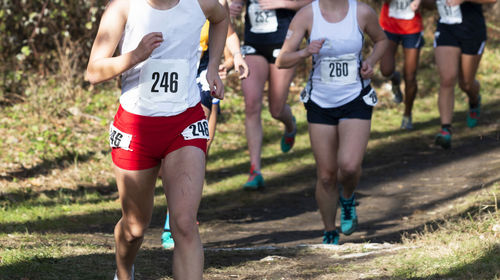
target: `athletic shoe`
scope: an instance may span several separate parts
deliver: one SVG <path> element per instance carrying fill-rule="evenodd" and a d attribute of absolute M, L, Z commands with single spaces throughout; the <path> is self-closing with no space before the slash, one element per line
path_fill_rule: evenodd
<path fill-rule="evenodd" d="M 336 229 L 332 231 L 324 231 L 323 240 L 323 244 L 336 245 L 340 244 L 339 243 L 339 234 Z"/>
<path fill-rule="evenodd" d="M 170 249 L 174 247 L 175 244 L 171 233 L 170 229 L 164 229 L 164 233 L 163 231 L 161 239 L 162 239 L 162 247 L 166 249 Z"/>
<path fill-rule="evenodd" d="M 262 175 L 260 171 L 255 170 L 252 165 L 250 172 L 249 178 L 245 184 L 243 185 L 243 189 L 246 190 L 256 190 L 264 186 L 264 180 Z"/>
<path fill-rule="evenodd" d="M 408 130 L 412 130 L 413 128 L 412 121 L 412 117 L 410 116 L 403 116 L 401 125 L 401 129 Z"/>
<path fill-rule="evenodd" d="M 467 116 L 467 126 L 470 128 L 472 128 L 476 126 L 480 116 L 481 98 L 481 96 L 479 95 L 477 107 L 475 108 L 470 108 L 468 113 Z"/>
<path fill-rule="evenodd" d="M 403 100 L 402 92 L 401 91 L 400 86 L 401 82 L 401 78 L 400 73 L 396 71 L 397 72 L 394 72 L 392 80 L 392 88 L 393 98 L 393 102 L 397 103 L 401 103 Z"/>
<path fill-rule="evenodd" d="M 348 235 L 352 234 L 356 229 L 358 224 L 357 216 L 355 206 L 355 199 L 354 195 L 349 199 L 344 199 L 340 194 L 339 198 L 341 206 L 341 230 L 343 234 Z"/>
<path fill-rule="evenodd" d="M 445 149 L 449 149 L 451 146 L 451 134 L 450 130 L 446 128 L 442 128 L 435 138 L 435 144 L 440 146 Z"/>
<path fill-rule="evenodd" d="M 134 280 L 135 277 L 134 276 L 135 272 L 134 265 L 132 266 L 131 275 L 131 280 Z M 119 280 L 116 271 L 115 273 L 114 280 Z"/>
<path fill-rule="evenodd" d="M 287 133 L 285 128 L 285 131 L 283 137 L 282 135 L 281 144 L 281 149 L 283 153 L 286 153 L 291 150 L 294 144 L 295 138 L 297 131 L 296 121 L 295 117 L 292 116 L 293 123 L 294 127 L 294 129 L 291 133 Z"/>

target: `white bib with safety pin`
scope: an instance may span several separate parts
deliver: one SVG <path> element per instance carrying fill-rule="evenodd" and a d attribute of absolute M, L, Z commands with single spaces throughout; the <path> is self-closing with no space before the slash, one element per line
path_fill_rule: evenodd
<path fill-rule="evenodd" d="M 367 94 L 363 96 L 363 99 L 366 104 L 370 106 L 374 106 L 378 103 L 378 99 L 375 90 L 372 88 Z"/>
<path fill-rule="evenodd" d="M 208 124 L 207 120 L 203 119 L 203 120 L 198 121 L 189 125 L 188 127 L 184 129 L 182 133 L 181 133 L 185 140 L 200 139 L 209 139 L 209 133 Z"/>
<path fill-rule="evenodd" d="M 250 31 L 254 33 L 269 33 L 276 32 L 278 28 L 278 23 L 276 14 L 276 10 L 262 10 L 257 2 L 252 1 L 248 7 L 248 14 L 250 21 L 251 27 Z"/>
<path fill-rule="evenodd" d="M 164 103 L 166 104 L 165 109 L 171 112 L 177 112 L 186 110 L 188 108 L 187 97 L 188 93 L 189 65 L 188 60 L 182 59 L 154 59 L 150 58 L 145 62 L 140 71 L 139 86 L 139 90 L 140 98 L 143 98 L 155 104 Z"/>
<path fill-rule="evenodd" d="M 109 133 L 109 139 L 110 147 L 113 148 L 121 148 L 125 150 L 132 151 L 130 148 L 131 138 L 132 140 L 132 135 L 123 132 L 118 129 L 111 122 L 110 126 Z"/>
<path fill-rule="evenodd" d="M 321 72 L 321 81 L 325 83 L 329 83 L 340 84 L 344 85 L 356 83 L 358 80 L 358 64 L 359 66 L 358 58 L 356 54 L 349 54 L 336 57 L 330 57 L 322 59 L 320 66 Z"/>
<path fill-rule="evenodd" d="M 460 5 L 453 6 L 449 6 L 446 4 L 446 0 L 438 0 L 436 3 L 440 17 L 440 23 L 447 24 L 458 24 L 462 23 L 462 15 L 460 7 Z"/>
<path fill-rule="evenodd" d="M 414 18 L 415 14 L 415 12 L 411 9 L 410 5 L 412 1 L 413 0 L 392 0 L 389 5 L 389 17 L 395 18 L 397 19 L 410 20 Z"/>

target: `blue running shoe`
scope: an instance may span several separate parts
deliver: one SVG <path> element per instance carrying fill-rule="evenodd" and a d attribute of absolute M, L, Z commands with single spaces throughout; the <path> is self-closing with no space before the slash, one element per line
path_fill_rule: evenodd
<path fill-rule="evenodd" d="M 296 121 L 295 117 L 292 116 L 293 123 L 294 127 L 294 129 L 291 133 L 287 133 L 285 129 L 285 131 L 283 137 L 282 135 L 281 144 L 281 149 L 283 153 L 286 153 L 291 150 L 294 144 L 297 131 Z"/>
<path fill-rule="evenodd" d="M 451 146 L 451 134 L 450 130 L 446 128 L 442 128 L 435 138 L 435 143 L 436 145 L 440 145 L 443 149 L 449 149 Z"/>
<path fill-rule="evenodd" d="M 169 221 L 169 214 L 167 211 L 166 218 L 164 228 L 161 239 L 162 241 L 162 247 L 166 249 L 170 249 L 174 247 L 174 241 L 171 233 Z"/>
<path fill-rule="evenodd" d="M 166 249 L 170 249 L 174 247 L 175 245 L 172 235 L 169 229 L 164 229 L 164 231 L 161 238 L 162 240 L 162 247 Z"/>
<path fill-rule="evenodd" d="M 355 197 L 353 193 L 353 196 L 349 199 L 344 199 L 340 194 L 339 198 L 341 206 L 341 230 L 343 234 L 348 235 L 352 234 L 356 229 L 358 224 L 357 216 L 355 206 Z"/>
<path fill-rule="evenodd" d="M 324 231 L 323 240 L 323 244 L 336 245 L 340 244 L 339 243 L 339 234 L 336 229 L 332 231 Z"/>
<path fill-rule="evenodd" d="M 262 175 L 260 171 L 255 170 L 253 166 L 251 168 L 249 177 L 247 181 L 243 186 L 243 189 L 246 190 L 256 190 L 262 187 L 264 187 L 264 180 Z"/>
<path fill-rule="evenodd" d="M 467 126 L 470 128 L 476 127 L 480 116 L 481 98 L 481 97 L 479 94 L 477 107 L 473 108 L 470 108 L 468 112 L 466 122 L 467 120 Z"/>

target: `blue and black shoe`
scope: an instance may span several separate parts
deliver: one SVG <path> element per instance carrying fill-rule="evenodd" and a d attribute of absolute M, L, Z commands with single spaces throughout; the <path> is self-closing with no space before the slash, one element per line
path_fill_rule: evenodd
<path fill-rule="evenodd" d="M 339 234 L 337 230 L 332 230 L 334 231 L 324 231 L 323 240 L 323 244 L 336 245 L 340 244 L 339 243 Z"/>
<path fill-rule="evenodd" d="M 447 128 L 442 128 L 435 138 L 435 144 L 440 146 L 445 149 L 449 149 L 451 146 L 451 137 L 452 139 L 451 131 Z"/>
<path fill-rule="evenodd" d="M 355 198 L 354 193 L 350 199 L 344 199 L 341 194 L 339 197 L 341 208 L 341 230 L 343 234 L 348 235 L 352 234 L 356 229 L 358 224 L 358 222 L 355 205 Z"/>
<path fill-rule="evenodd" d="M 478 103 L 476 107 L 472 108 L 471 106 L 469 109 L 469 113 L 468 111 L 466 122 L 467 120 L 467 126 L 470 128 L 476 127 L 480 116 L 481 106 L 481 96 L 479 95 L 478 99 Z"/>

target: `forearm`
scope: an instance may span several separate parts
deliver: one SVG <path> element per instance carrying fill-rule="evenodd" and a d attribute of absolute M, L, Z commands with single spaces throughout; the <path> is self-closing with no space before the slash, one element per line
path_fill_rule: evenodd
<path fill-rule="evenodd" d="M 236 33 L 232 33 L 226 40 L 226 46 L 227 48 L 231 53 L 234 56 L 240 53 L 240 42 L 238 37 Z"/>
<path fill-rule="evenodd" d="M 389 44 L 388 38 L 384 38 L 384 39 L 377 41 L 374 45 L 371 54 L 364 60 L 368 63 L 373 67 L 382 57 L 384 54 Z"/>
<path fill-rule="evenodd" d="M 226 40 L 228 24 L 228 19 L 224 18 L 223 20 L 217 23 L 210 23 L 209 36 L 210 40 L 209 41 L 209 62 L 208 67 L 212 68 L 213 70 L 217 70 L 220 62 L 220 59 L 223 53 Z"/>
<path fill-rule="evenodd" d="M 86 78 L 90 83 L 95 84 L 103 82 L 111 79 L 115 77 L 128 70 L 140 62 L 133 52 L 129 52 L 119 56 L 96 59 L 89 62 L 86 73 Z"/>
<path fill-rule="evenodd" d="M 286 8 L 292 10 L 296 10 L 296 11 L 307 5 L 313 1 L 311 0 L 286 0 Z"/>
<path fill-rule="evenodd" d="M 309 55 L 306 50 L 307 49 L 302 49 L 292 52 L 281 52 L 276 61 L 276 66 L 281 69 L 284 68 L 291 68 L 300 63 L 303 59 L 308 57 Z"/>

